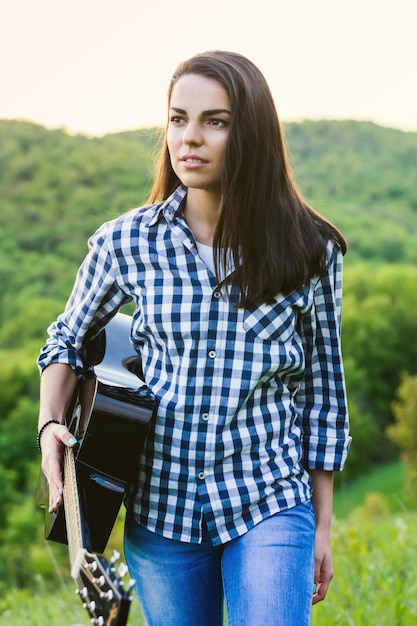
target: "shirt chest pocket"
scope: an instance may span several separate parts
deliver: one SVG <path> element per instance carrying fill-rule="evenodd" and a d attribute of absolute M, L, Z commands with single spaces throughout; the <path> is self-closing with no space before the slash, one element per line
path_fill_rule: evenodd
<path fill-rule="evenodd" d="M 263 304 L 252 310 L 245 310 L 243 320 L 243 326 L 246 332 L 248 338 L 252 340 L 288 342 L 293 336 L 296 328 L 298 311 L 284 298 L 271 304 Z"/>

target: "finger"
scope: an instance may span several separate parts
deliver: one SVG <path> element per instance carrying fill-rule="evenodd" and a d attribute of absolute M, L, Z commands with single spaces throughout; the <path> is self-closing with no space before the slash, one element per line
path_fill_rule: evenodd
<path fill-rule="evenodd" d="M 57 455 L 49 455 L 44 472 L 48 479 L 49 495 L 49 512 L 56 512 L 59 507 L 62 503 L 63 484 L 62 469 L 62 458 L 61 453 Z"/>
<path fill-rule="evenodd" d="M 315 583 L 316 587 L 313 596 L 313 604 L 324 600 L 327 594 L 330 585 L 333 578 L 334 574 L 332 566 L 331 561 L 327 561 L 322 563 L 321 570 L 319 574 L 315 574 Z"/>
<path fill-rule="evenodd" d="M 327 594 L 330 584 L 330 582 L 319 582 L 317 585 L 315 593 L 313 595 L 312 599 L 312 603 L 315 604 L 324 600 Z"/>
<path fill-rule="evenodd" d="M 56 438 L 65 445 L 69 447 L 75 446 L 78 442 L 74 436 L 68 429 L 65 425 L 58 426 L 53 432 Z"/>
<path fill-rule="evenodd" d="M 56 432 L 50 440 L 45 441 L 42 468 L 44 473 L 48 480 L 49 496 L 49 513 L 57 513 L 59 508 L 63 502 L 63 487 L 62 464 L 62 445 L 75 445 L 72 440 L 76 443 L 75 439 L 69 431 L 64 427 L 58 427 L 64 432 Z M 55 443 L 52 442 L 55 437 Z"/>
<path fill-rule="evenodd" d="M 77 443 L 78 445 L 78 440 L 70 433 L 68 434 L 67 434 L 63 440 L 62 440 L 65 445 L 69 447 L 74 447 Z"/>
<path fill-rule="evenodd" d="M 63 492 L 62 488 L 58 488 L 54 487 L 54 488 L 50 490 L 49 511 L 49 513 L 57 513 L 60 507 L 63 503 Z"/>
<path fill-rule="evenodd" d="M 49 512 L 56 512 L 63 503 L 63 485 L 62 462 L 62 454 L 57 461 L 55 458 L 55 462 L 52 462 L 51 473 L 49 507 Z M 77 440 L 70 432 L 66 432 L 61 440 L 64 445 L 71 448 L 78 444 Z"/>
<path fill-rule="evenodd" d="M 62 446 L 73 447 L 79 442 L 64 424 L 50 429 L 50 433 L 46 433 L 43 449 L 42 469 L 48 480 L 49 492 L 49 513 L 57 513 L 59 508 L 63 503 L 62 455 Z"/>

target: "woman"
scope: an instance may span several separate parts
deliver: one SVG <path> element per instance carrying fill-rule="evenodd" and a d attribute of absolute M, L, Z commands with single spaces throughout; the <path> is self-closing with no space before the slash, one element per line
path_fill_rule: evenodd
<path fill-rule="evenodd" d="M 299 193 L 289 171 L 284 142 L 270 90 L 258 69 L 242 55 L 219 51 L 197 55 L 178 66 L 168 92 L 168 119 L 161 158 L 149 206 L 134 210 L 102 226 L 90 240 L 90 251 L 81 267 L 65 311 L 49 329 L 50 337 L 40 356 L 41 382 L 40 430 L 51 419 L 61 423 L 78 379 L 88 375 L 80 350 L 85 336 L 94 337 L 125 302 L 134 301 L 136 308 L 132 319 L 131 340 L 142 359 L 145 379 L 156 398 L 158 409 L 140 460 L 139 488 L 126 517 L 125 555 L 148 626 L 220 626 L 225 598 L 229 626 L 309 625 L 311 605 L 325 598 L 333 574 L 330 541 L 333 472 L 343 468 L 350 442 L 340 344 L 341 264 L 346 245 L 341 232 L 311 209 Z M 42 431 L 43 468 L 50 485 L 52 511 L 62 504 L 61 447 L 76 443 L 65 427 L 52 421 Z"/>

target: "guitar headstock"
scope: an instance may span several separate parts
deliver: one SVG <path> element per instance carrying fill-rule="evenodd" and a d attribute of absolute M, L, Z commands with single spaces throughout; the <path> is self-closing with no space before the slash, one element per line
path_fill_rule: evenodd
<path fill-rule="evenodd" d="M 122 580 L 127 573 L 127 566 L 123 563 L 118 563 L 120 555 L 116 550 L 109 562 L 103 557 L 89 552 L 81 548 L 72 568 L 71 574 L 78 584 L 77 594 L 79 594 L 85 608 L 90 615 L 91 623 L 100 626 L 125 626 L 127 622 L 131 601 L 130 591 L 135 581 L 130 580 L 126 588 Z"/>

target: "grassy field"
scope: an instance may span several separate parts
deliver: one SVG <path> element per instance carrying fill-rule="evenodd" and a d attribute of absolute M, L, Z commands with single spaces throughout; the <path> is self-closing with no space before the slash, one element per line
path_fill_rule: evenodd
<path fill-rule="evenodd" d="M 335 499 L 335 517 L 333 529 L 334 562 L 336 575 L 326 601 L 314 607 L 312 626 L 415 626 L 417 622 L 417 512 L 406 508 L 401 493 L 402 467 L 397 464 L 382 468 L 347 487 L 341 488 Z M 36 593 L 25 590 L 12 590 L 0 600 L 0 624 L 6 626 L 86 626 L 90 623 L 88 617 L 74 593 L 74 584 L 70 579 L 58 583 L 52 593 L 45 589 L 41 579 Z M 136 599 L 134 598 L 128 626 L 145 626 Z"/>
<path fill-rule="evenodd" d="M 400 463 L 383 467 L 346 488 L 341 488 L 336 495 L 334 504 L 335 518 L 333 529 L 333 547 L 335 576 L 328 599 L 314 608 L 312 626 L 415 626 L 417 622 L 417 511 L 407 505 L 403 495 L 403 468 Z"/>

